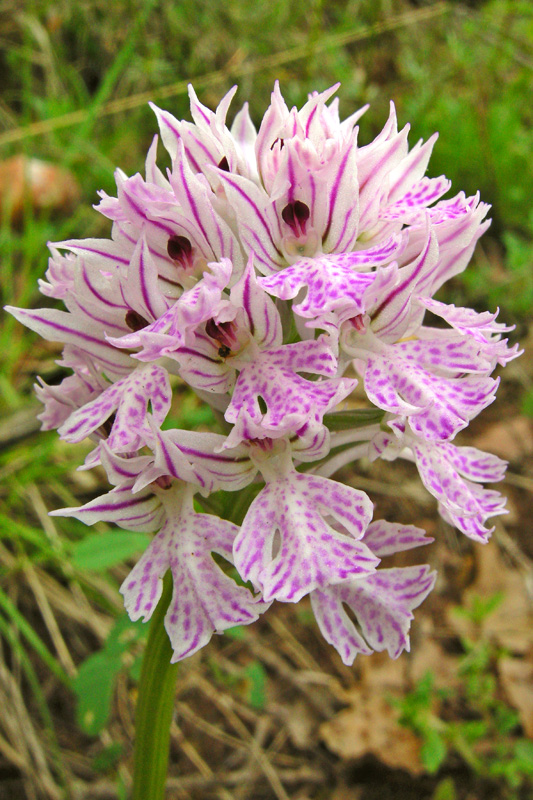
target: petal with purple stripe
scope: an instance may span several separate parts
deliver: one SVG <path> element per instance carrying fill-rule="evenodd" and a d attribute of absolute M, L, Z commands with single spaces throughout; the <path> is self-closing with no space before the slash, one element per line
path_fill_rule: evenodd
<path fill-rule="evenodd" d="M 212 553 L 218 554 L 231 563 L 233 541 L 238 530 L 236 525 L 212 515 L 195 514 L 190 501 L 181 502 L 179 491 L 169 490 L 173 494 L 165 496 L 167 518 L 163 527 L 122 585 L 120 590 L 124 596 L 125 605 L 131 618 L 149 620 L 160 597 L 162 589 L 162 578 L 169 567 L 173 578 L 173 595 L 165 617 L 165 625 L 173 651 L 172 662 L 193 654 L 207 643 L 214 632 L 221 632 L 228 628 L 253 622 L 268 606 L 245 587 L 237 585 L 222 569 L 213 558 Z"/>
<path fill-rule="evenodd" d="M 412 610 L 420 605 L 435 585 L 436 574 L 426 565 L 388 569 L 380 569 L 374 574 L 360 580 L 351 580 L 311 593 L 312 608 L 321 631 L 326 640 L 336 648 L 345 664 L 351 665 L 358 654 L 368 655 L 373 651 L 387 650 L 391 658 L 397 658 L 403 650 L 409 650 L 409 628 L 413 617 Z M 342 606 L 349 606 L 361 628 L 362 636 Z"/>
<path fill-rule="evenodd" d="M 359 541 L 371 519 L 372 504 L 364 493 L 325 478 L 292 472 L 283 478 L 268 483 L 250 507 L 234 545 L 235 563 L 242 577 L 260 587 L 266 600 L 276 599 L 286 602 L 295 602 L 318 587 L 322 588 L 355 576 L 365 576 L 373 572 L 379 560 Z M 347 535 L 339 533 L 325 521 L 330 514 L 342 525 Z"/>
<path fill-rule="evenodd" d="M 171 390 L 166 370 L 156 365 L 140 366 L 127 377 L 110 386 L 97 398 L 74 412 L 62 426 L 59 432 L 62 438 L 72 442 L 81 441 L 99 428 L 112 417 L 111 431 L 107 440 L 108 446 L 119 453 L 137 449 L 141 445 L 143 434 L 148 431 L 146 416 L 150 405 L 156 425 L 161 425 L 170 409 L 171 399 Z"/>

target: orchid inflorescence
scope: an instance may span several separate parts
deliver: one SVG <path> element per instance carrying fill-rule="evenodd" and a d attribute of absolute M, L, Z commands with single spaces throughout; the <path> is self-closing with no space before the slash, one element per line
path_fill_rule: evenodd
<path fill-rule="evenodd" d="M 399 131 L 393 104 L 385 127 L 369 145 L 359 147 L 357 122 L 365 108 L 340 123 L 335 88 L 311 95 L 301 110 L 287 108 L 277 84 L 258 133 L 244 105 L 229 130 L 225 121 L 234 88 L 213 112 L 201 104 L 190 88 L 192 124 L 154 107 L 171 165 L 165 176 L 156 164 L 157 135 L 146 158 L 146 178 L 117 171 L 117 199 L 102 193 L 98 210 L 112 221 L 112 239 L 67 240 L 53 245 L 43 295 L 62 300 L 68 311 L 9 309 L 19 320 L 44 337 L 65 344 L 60 365 L 73 371 L 59 386 L 37 385 L 43 429 L 57 429 L 66 442 L 95 441 L 83 467 L 103 466 L 114 489 L 83 506 L 54 512 L 92 524 L 101 520 L 157 534 L 121 587 L 131 619 L 150 618 L 162 593 L 162 578 L 170 568 L 174 592 L 164 620 L 176 661 L 199 650 L 216 632 L 255 621 L 273 601 L 296 602 L 307 594 L 322 634 L 350 665 L 357 654 L 386 649 L 393 658 L 408 646 L 412 612 L 432 590 L 436 576 L 427 565 L 379 569 L 380 558 L 432 542 L 419 527 L 372 519 L 373 505 L 365 493 L 329 478 L 340 468 L 362 458 L 413 461 L 445 520 L 479 543 L 489 540 L 488 518 L 504 512 L 504 498 L 481 483 L 502 480 L 506 464 L 496 457 L 451 441 L 494 398 L 498 382 L 489 375 L 519 353 L 501 335 L 508 330 L 494 315 L 433 300 L 435 291 L 466 268 L 478 239 L 488 227 L 488 207 L 475 196 L 441 200 L 451 186 L 446 177 L 424 177 L 436 135 L 408 150 L 408 126 Z M 218 414 L 223 433 L 188 431 L 171 426 L 172 387 L 182 381 Z M 241 492 L 248 506 L 241 525 L 204 510 L 212 492 Z M 352 398 L 359 374 L 369 403 L 361 410 L 361 397 Z M 428 311 L 438 320 L 438 327 L 423 324 Z"/>

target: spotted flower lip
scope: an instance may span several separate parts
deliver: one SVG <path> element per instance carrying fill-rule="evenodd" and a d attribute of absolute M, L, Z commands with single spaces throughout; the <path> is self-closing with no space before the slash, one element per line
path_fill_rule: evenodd
<path fill-rule="evenodd" d="M 503 337 L 511 331 L 492 312 L 456 307 L 433 295 L 466 268 L 478 240 L 490 223 L 486 204 L 461 192 L 449 198 L 450 180 L 426 175 L 437 134 L 409 148 L 409 126 L 399 127 L 394 104 L 380 133 L 369 143 L 361 143 L 357 124 L 366 106 L 341 122 L 335 87 L 311 94 L 301 108 L 288 108 L 277 82 L 263 120 L 255 127 L 246 104 L 227 125 L 235 87 L 226 94 L 215 111 L 204 106 L 190 87 L 191 121 L 182 121 L 153 105 L 159 128 L 147 154 L 144 175 L 116 172 L 116 198 L 101 192 L 97 211 L 113 222 L 110 238 L 72 239 L 50 245 L 50 260 L 39 290 L 50 300 L 61 301 L 65 309 L 6 309 L 35 332 L 64 346 L 59 366 L 72 371 L 58 386 L 37 383 L 43 430 L 57 429 L 64 441 L 92 440 L 94 446 L 80 469 L 102 466 L 112 488 L 81 506 L 52 512 L 93 524 L 103 519 L 126 529 L 154 532 L 154 540 L 120 587 L 130 618 L 149 620 L 160 599 L 163 574 L 170 570 L 175 588 L 165 619 L 175 661 L 197 652 L 218 632 L 255 621 L 274 602 L 296 602 L 308 595 L 320 630 L 347 665 L 358 655 L 385 650 L 394 658 L 408 647 L 413 612 L 435 585 L 431 566 L 382 566 L 382 559 L 430 541 L 418 527 L 373 518 L 373 503 L 357 486 L 356 459 L 412 460 L 444 519 L 474 541 L 487 542 L 491 518 L 505 512 L 502 495 L 482 484 L 500 481 L 507 465 L 498 458 L 453 441 L 494 398 L 499 383 L 492 373 L 521 353 Z M 217 431 L 183 429 L 177 390 L 181 383 L 197 394 L 219 420 Z M 353 488 L 331 478 L 340 468 L 351 465 Z M 166 174 L 157 166 L 159 137 L 171 160 Z M 440 321 L 438 328 L 427 323 L 428 312 Z"/>

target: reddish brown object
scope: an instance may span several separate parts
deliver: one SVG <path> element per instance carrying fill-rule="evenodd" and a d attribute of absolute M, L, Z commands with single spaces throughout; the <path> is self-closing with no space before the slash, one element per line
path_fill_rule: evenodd
<path fill-rule="evenodd" d="M 0 163 L 0 216 L 7 215 L 12 223 L 21 223 L 26 207 L 36 214 L 44 212 L 63 214 L 70 213 L 80 199 L 80 187 L 74 175 L 68 170 L 52 163 L 18 155 Z"/>

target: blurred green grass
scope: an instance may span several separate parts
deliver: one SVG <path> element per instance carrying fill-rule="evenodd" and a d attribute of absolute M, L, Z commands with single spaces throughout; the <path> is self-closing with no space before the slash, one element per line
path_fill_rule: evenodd
<path fill-rule="evenodd" d="M 201 101 L 213 107 L 234 82 L 240 83 L 235 110 L 246 100 L 257 125 L 267 105 L 274 80 L 279 79 L 288 104 L 302 105 L 308 92 L 341 81 L 340 98 L 343 117 L 368 101 L 372 107 L 362 119 L 360 141 L 368 142 L 385 123 L 390 98 L 397 104 L 400 124 L 412 123 L 411 143 L 440 131 L 430 166 L 430 175 L 446 174 L 453 182 L 453 192 L 480 193 L 492 206 L 493 223 L 464 278 L 451 283 L 446 300 L 480 307 L 502 307 L 502 319 L 528 327 L 533 299 L 533 118 L 533 6 L 525 0 L 434 3 L 381 0 L 308 0 L 211 3 L 207 0 L 78 0 L 29 0 L 22 4 L 0 4 L 0 73 L 4 79 L 0 104 L 0 161 L 20 153 L 72 169 L 81 186 L 82 200 L 68 217 L 34 216 L 26 206 L 20 226 L 12 226 L 6 215 L 0 222 L 0 267 L 2 304 L 40 305 L 36 282 L 47 267 L 46 241 L 108 235 L 108 222 L 91 209 L 98 189 L 114 193 L 113 171 L 118 165 L 129 174 L 143 169 L 145 154 L 156 130 L 155 118 L 142 97 L 147 92 L 178 117 L 188 117 L 188 101 L 181 81 L 196 84 Z M 96 534 L 73 521 L 49 520 L 47 508 L 77 504 L 98 489 L 98 479 L 83 473 L 74 484 L 67 477 L 83 459 L 84 447 L 65 447 L 53 434 L 10 437 L 11 415 L 25 408 L 32 416 L 31 384 L 38 373 L 51 383 L 59 378 L 58 349 L 37 339 L 8 316 L 0 326 L 0 410 L 5 420 L 0 472 L 5 482 L 0 494 L 0 627 L 31 690 L 49 741 L 47 752 L 60 785 L 68 783 L 34 663 L 69 684 L 78 666 L 104 639 L 120 606 L 117 590 L 120 574 L 109 568 L 97 575 L 66 558 L 76 544 Z M 206 423 L 202 411 L 189 397 L 172 412 L 192 428 Z M 74 593 L 86 616 L 73 616 L 66 632 L 54 620 L 66 617 L 64 589 Z M 16 605 L 19 585 L 33 589 Z"/>

